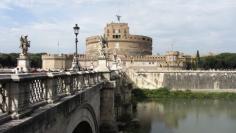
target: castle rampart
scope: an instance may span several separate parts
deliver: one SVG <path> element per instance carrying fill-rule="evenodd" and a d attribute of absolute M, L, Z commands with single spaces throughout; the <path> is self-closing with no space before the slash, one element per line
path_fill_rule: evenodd
<path fill-rule="evenodd" d="M 165 87 L 169 88 L 173 90 L 184 90 L 201 91 L 205 91 L 210 92 L 208 91 L 221 92 L 236 92 L 236 83 L 234 82 L 236 79 L 236 71 L 200 71 L 178 70 L 168 70 L 154 71 L 140 70 L 136 71 L 130 70 L 126 72 L 128 73 L 127 74 L 134 83 L 135 86 L 139 88 L 152 89 L 156 89 L 161 87 Z"/>

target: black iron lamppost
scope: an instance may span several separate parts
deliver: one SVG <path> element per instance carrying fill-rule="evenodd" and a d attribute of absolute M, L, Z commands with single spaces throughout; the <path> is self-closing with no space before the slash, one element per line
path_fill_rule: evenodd
<path fill-rule="evenodd" d="M 77 37 L 75 39 L 76 49 L 73 62 L 72 64 L 72 66 L 73 64 L 72 69 L 77 70 L 81 69 L 79 68 L 78 57 L 78 38 L 77 38 L 79 33 L 80 27 L 79 28 L 78 24 L 75 24 L 74 28 L 73 26 L 75 36 Z"/>

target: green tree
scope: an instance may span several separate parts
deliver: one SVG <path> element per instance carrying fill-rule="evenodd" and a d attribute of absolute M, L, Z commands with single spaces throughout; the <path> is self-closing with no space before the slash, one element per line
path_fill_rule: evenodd
<path fill-rule="evenodd" d="M 7 54 L 3 53 L 0 53 L 0 67 L 3 67 L 12 68 L 17 66 L 17 59 L 19 55 L 19 53 L 11 53 Z M 43 53 L 33 53 L 29 54 L 31 65 L 31 67 L 36 68 L 41 68 L 42 66 L 42 62 L 41 58 L 42 54 L 45 54 Z"/>
<path fill-rule="evenodd" d="M 198 69 L 200 65 L 200 57 L 199 50 L 197 50 L 196 59 L 196 68 Z"/>
<path fill-rule="evenodd" d="M 36 54 L 30 54 L 31 67 L 36 68 L 41 68 L 42 66 L 42 62 L 41 57 L 43 53 L 38 53 Z"/>
<path fill-rule="evenodd" d="M 211 56 L 201 57 L 200 64 L 199 64 L 202 69 L 218 69 L 222 70 L 227 69 L 236 69 L 236 53 L 223 53 L 213 56 Z"/>

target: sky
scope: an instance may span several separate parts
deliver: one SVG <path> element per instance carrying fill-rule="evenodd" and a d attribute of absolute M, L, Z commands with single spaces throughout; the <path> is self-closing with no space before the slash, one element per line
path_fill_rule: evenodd
<path fill-rule="evenodd" d="M 85 53 L 85 41 L 86 37 L 90 36 L 103 34 L 103 30 L 107 23 L 116 22 L 116 14 L 122 15 L 121 22 L 129 23 L 130 33 L 133 34 L 149 36 L 153 38 L 153 54 L 163 54 L 167 51 L 172 50 L 177 50 L 185 53 L 194 55 L 198 49 L 202 54 L 228 52 L 236 52 L 236 0 L 0 0 L 0 53 L 19 52 L 19 47 L 20 43 L 19 39 L 21 35 L 28 35 L 31 42 L 30 52 L 65 53 L 73 53 L 75 49 L 73 26 L 77 23 L 80 27 L 79 40 L 79 53 Z"/>

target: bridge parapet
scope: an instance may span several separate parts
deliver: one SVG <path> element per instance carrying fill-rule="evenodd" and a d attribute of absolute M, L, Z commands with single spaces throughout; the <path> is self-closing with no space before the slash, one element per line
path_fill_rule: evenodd
<path fill-rule="evenodd" d="M 39 107 L 49 103 L 54 103 L 58 101 L 62 98 L 69 95 L 73 95 L 85 90 L 90 87 L 99 83 L 103 81 L 102 73 L 89 71 L 84 72 L 70 72 L 50 73 L 30 74 L 4 75 L 6 76 L 0 75 L 0 124 L 11 119 L 18 119 L 32 112 Z"/>

